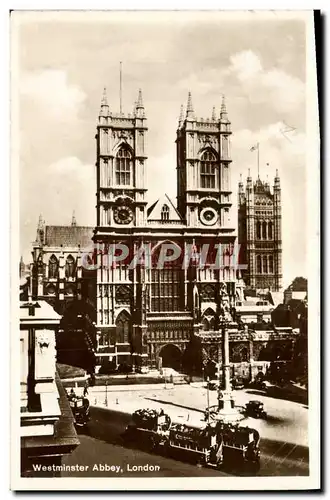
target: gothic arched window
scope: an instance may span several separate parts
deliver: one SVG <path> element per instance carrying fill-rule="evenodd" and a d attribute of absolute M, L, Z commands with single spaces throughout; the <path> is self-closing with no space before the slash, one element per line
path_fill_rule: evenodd
<path fill-rule="evenodd" d="M 256 226 L 256 237 L 257 239 L 261 239 L 261 222 L 259 221 L 257 221 Z"/>
<path fill-rule="evenodd" d="M 164 204 L 161 211 L 161 220 L 164 221 L 168 221 L 169 219 L 169 209 L 168 205 Z"/>
<path fill-rule="evenodd" d="M 257 269 L 257 273 L 261 273 L 262 272 L 261 265 L 261 256 L 259 255 L 257 255 L 256 259 L 257 267 L 256 265 Z"/>
<path fill-rule="evenodd" d="M 123 147 L 119 149 L 119 150 L 116 156 L 115 163 L 115 176 L 117 185 L 131 185 L 132 163 L 132 156 L 130 152 L 127 148 Z"/>
<path fill-rule="evenodd" d="M 128 343 L 129 341 L 130 319 L 128 313 L 124 311 L 119 314 L 119 315 L 116 322 L 116 339 L 117 343 Z"/>
<path fill-rule="evenodd" d="M 66 278 L 73 278 L 75 273 L 75 262 L 74 258 L 70 255 L 69 255 L 66 260 L 65 269 L 65 274 Z"/>
<path fill-rule="evenodd" d="M 273 226 L 272 222 L 269 222 L 268 227 L 268 239 L 273 239 Z"/>
<path fill-rule="evenodd" d="M 262 225 L 262 235 L 263 239 L 267 239 L 267 223 L 265 220 Z"/>
<path fill-rule="evenodd" d="M 268 273 L 268 260 L 267 256 L 264 256 L 263 259 L 263 273 L 266 274 Z"/>
<path fill-rule="evenodd" d="M 181 266 L 178 266 L 174 260 L 173 262 L 169 262 L 162 268 L 152 266 L 150 272 L 151 284 L 150 289 L 151 299 L 150 301 L 151 311 L 157 312 L 180 311 L 182 306 L 182 282 L 183 276 Z M 155 259 L 155 262 L 159 262 L 162 245 L 155 247 L 152 251 L 152 255 Z"/>
<path fill-rule="evenodd" d="M 49 260 L 48 273 L 48 277 L 51 278 L 57 278 L 58 276 L 58 260 L 55 255 L 52 255 Z"/>
<path fill-rule="evenodd" d="M 201 188 L 215 188 L 215 180 L 216 176 L 215 172 L 216 168 L 216 157 L 213 152 L 208 150 L 209 151 L 204 151 L 201 157 Z"/>

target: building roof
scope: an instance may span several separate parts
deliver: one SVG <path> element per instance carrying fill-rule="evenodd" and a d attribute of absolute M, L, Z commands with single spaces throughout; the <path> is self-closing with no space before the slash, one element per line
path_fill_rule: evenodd
<path fill-rule="evenodd" d="M 45 226 L 45 246 L 56 247 L 61 247 L 59 246 L 68 247 L 86 247 L 91 245 L 94 227 L 84 226 L 75 226 L 70 225 L 66 226 Z"/>
<path fill-rule="evenodd" d="M 181 217 L 175 207 L 173 203 L 167 194 L 166 194 L 161 197 L 149 207 L 147 211 L 148 220 L 162 221 L 161 215 L 162 209 L 164 205 L 167 205 L 169 212 L 169 217 L 168 222 L 175 221 L 182 221 Z"/>

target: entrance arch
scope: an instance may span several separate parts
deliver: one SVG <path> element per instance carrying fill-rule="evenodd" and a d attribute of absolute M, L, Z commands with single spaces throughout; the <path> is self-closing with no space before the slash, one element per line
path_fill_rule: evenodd
<path fill-rule="evenodd" d="M 168 344 L 161 348 L 161 349 L 158 356 L 162 358 L 162 367 L 165 367 L 172 368 L 177 371 L 180 371 L 181 367 L 182 355 L 180 350 L 176 345 L 172 344 Z"/>

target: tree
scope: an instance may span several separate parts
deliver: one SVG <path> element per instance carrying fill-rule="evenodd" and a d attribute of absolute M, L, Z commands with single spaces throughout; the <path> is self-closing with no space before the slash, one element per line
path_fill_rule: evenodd
<path fill-rule="evenodd" d="M 84 300 L 75 300 L 69 304 L 62 317 L 56 343 L 57 351 L 57 362 L 82 368 L 90 373 L 94 372 L 96 361 L 95 357 L 96 339 L 96 328 L 93 320 L 95 315 L 95 311 L 91 304 Z"/>
<path fill-rule="evenodd" d="M 203 361 L 202 344 L 200 339 L 193 334 L 190 340 L 183 355 L 182 362 L 183 367 L 185 372 L 189 375 L 201 375 L 203 370 Z"/>

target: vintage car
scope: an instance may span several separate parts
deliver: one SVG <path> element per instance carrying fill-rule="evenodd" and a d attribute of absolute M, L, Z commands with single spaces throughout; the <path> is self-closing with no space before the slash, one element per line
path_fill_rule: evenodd
<path fill-rule="evenodd" d="M 244 384 L 243 379 L 239 378 L 240 377 L 236 377 L 231 380 L 232 389 L 236 390 L 240 390 L 244 389 L 245 385 Z"/>
<path fill-rule="evenodd" d="M 246 416 L 249 416 L 255 418 L 266 418 L 267 415 L 264 409 L 264 405 L 262 402 L 255 400 L 251 400 L 246 404 L 245 408 L 245 412 Z"/>
<path fill-rule="evenodd" d="M 75 395 L 74 393 L 70 393 L 68 396 L 70 407 L 74 418 L 74 422 L 76 426 L 81 426 L 83 427 L 87 425 L 90 419 L 90 405 L 89 401 L 86 397 L 80 396 Z"/>

